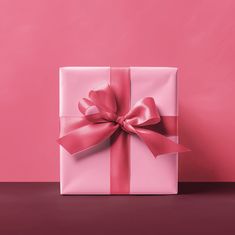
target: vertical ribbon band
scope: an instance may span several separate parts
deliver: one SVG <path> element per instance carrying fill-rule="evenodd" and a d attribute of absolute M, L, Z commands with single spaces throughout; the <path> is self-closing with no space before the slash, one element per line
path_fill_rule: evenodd
<path fill-rule="evenodd" d="M 118 129 L 111 137 L 110 162 L 110 188 L 111 194 L 129 194 L 130 190 L 130 136 L 126 131 L 125 133 L 122 129 Z M 131 96 L 131 92 L 130 69 L 128 68 L 111 68 L 110 73 L 110 84 L 115 95 L 118 109 L 117 116 L 124 116 L 128 112 L 130 108 Z"/>

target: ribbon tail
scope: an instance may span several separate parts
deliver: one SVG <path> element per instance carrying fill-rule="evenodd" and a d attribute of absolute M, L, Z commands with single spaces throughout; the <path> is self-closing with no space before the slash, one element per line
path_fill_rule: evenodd
<path fill-rule="evenodd" d="M 62 146 L 71 154 L 77 153 L 91 148 L 99 144 L 107 139 L 118 129 L 118 125 L 111 122 L 106 122 L 108 123 L 100 123 L 98 124 L 90 123 L 73 130 L 58 139 L 58 143 Z"/>
<path fill-rule="evenodd" d="M 178 152 L 183 152 L 190 151 L 189 149 L 179 144 L 178 144 L 171 140 L 166 137 L 165 136 L 151 130 L 142 128 L 135 128 L 136 133 L 139 137 L 142 141 L 143 140 L 155 157 L 156 157 L 161 154 L 173 153 Z"/>

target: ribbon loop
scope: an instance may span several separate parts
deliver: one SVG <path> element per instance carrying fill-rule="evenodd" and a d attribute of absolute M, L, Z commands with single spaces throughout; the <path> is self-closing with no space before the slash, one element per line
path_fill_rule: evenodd
<path fill-rule="evenodd" d="M 116 113 L 117 111 L 117 105 L 115 96 L 109 84 L 105 83 L 96 89 L 91 90 L 89 93 L 89 97 L 94 104 L 102 111 L 108 112 L 111 113 Z"/>
<path fill-rule="evenodd" d="M 128 123 L 132 125 L 133 126 L 146 126 L 156 124 L 159 122 L 160 122 L 160 116 L 157 107 L 153 98 L 151 97 L 147 97 L 138 101 L 130 111 L 125 116 L 128 121 Z"/>

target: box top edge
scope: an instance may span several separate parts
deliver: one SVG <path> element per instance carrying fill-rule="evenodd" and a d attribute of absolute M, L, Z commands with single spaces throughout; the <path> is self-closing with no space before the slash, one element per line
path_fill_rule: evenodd
<path fill-rule="evenodd" d="M 178 69 L 178 67 L 166 67 L 150 66 L 61 66 L 63 67 L 59 67 L 59 69 L 75 69 L 79 68 L 82 69 L 82 68 L 86 69 L 91 68 L 89 69 L 101 68 L 120 67 L 138 68 L 144 68 L 148 69 L 149 68 L 168 69 Z"/>

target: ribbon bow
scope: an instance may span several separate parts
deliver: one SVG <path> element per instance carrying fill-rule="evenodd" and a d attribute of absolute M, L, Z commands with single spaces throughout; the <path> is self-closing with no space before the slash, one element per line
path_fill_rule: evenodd
<path fill-rule="evenodd" d="M 158 124 L 161 120 L 157 107 L 153 98 L 151 97 L 146 97 L 138 101 L 125 115 L 121 116 L 118 115 L 118 106 L 114 92 L 109 84 L 105 84 L 97 89 L 90 90 L 89 94 L 89 98 L 84 98 L 79 102 L 78 107 L 80 111 L 83 115 L 70 130 L 68 133 L 61 137 L 58 141 L 68 152 L 72 154 L 83 151 L 99 144 L 113 135 L 120 128 L 125 132 L 131 134 L 136 134 L 148 147 L 155 157 L 160 154 L 187 151 L 187 148 L 172 141 L 165 136 L 155 131 L 151 130 L 151 126 Z"/>

